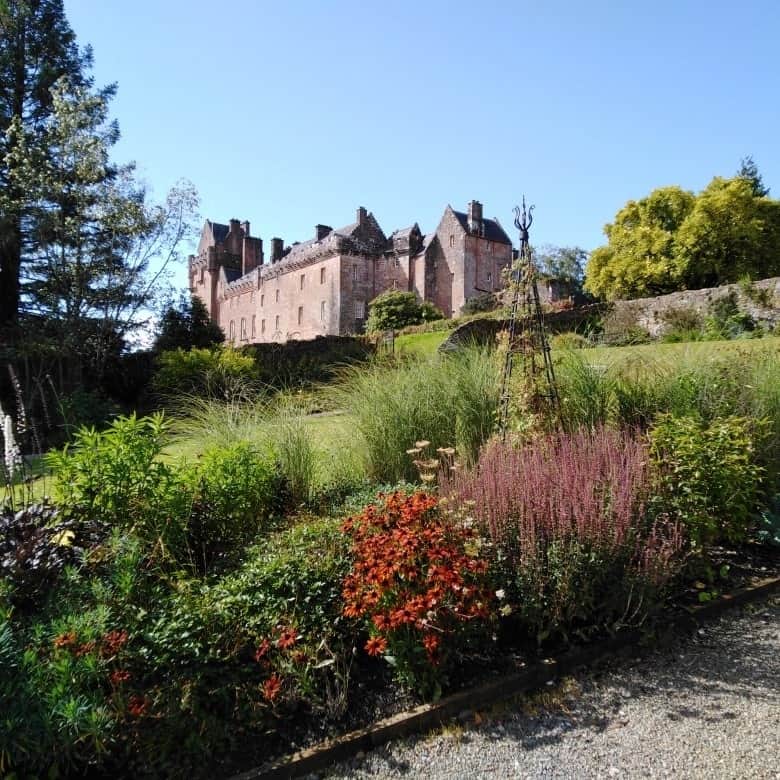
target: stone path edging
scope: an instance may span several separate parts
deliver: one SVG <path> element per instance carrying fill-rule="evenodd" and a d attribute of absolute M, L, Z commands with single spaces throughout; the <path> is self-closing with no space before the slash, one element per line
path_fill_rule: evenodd
<path fill-rule="evenodd" d="M 366 752 L 387 742 L 410 734 L 429 731 L 455 718 L 461 713 L 487 707 L 502 701 L 539 688 L 549 681 L 611 656 L 623 649 L 637 644 L 643 636 L 639 630 L 628 630 L 613 637 L 567 653 L 514 674 L 449 696 L 434 704 L 425 704 L 379 721 L 363 729 L 357 730 L 283 758 L 271 764 L 236 775 L 232 780 L 278 780 L 297 777 L 324 769 L 336 763 L 353 757 L 360 752 Z M 669 624 L 669 630 L 688 631 L 697 626 L 699 621 L 717 616 L 733 607 L 757 600 L 780 588 L 780 576 L 763 580 L 707 603 L 689 608 Z"/>

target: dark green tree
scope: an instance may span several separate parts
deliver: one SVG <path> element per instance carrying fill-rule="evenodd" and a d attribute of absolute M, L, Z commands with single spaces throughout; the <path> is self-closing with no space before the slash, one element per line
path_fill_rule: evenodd
<path fill-rule="evenodd" d="M 225 340 L 224 333 L 218 325 L 211 320 L 205 305 L 199 297 L 195 296 L 189 298 L 182 298 L 177 305 L 171 305 L 162 316 L 154 347 L 157 352 L 179 349 L 206 348 L 220 344 Z"/>
<path fill-rule="evenodd" d="M 62 0 L 0 0 L 0 331 L 17 323 L 20 309 L 20 270 L 31 234 L 36 231 L 36 223 L 30 212 L 27 195 L 13 169 L 20 159 L 12 150 L 18 134 L 12 132 L 12 124 L 23 130 L 28 149 L 38 148 L 45 159 L 45 124 L 53 109 L 52 88 L 61 77 L 66 77 L 74 87 L 91 86 L 92 82 L 89 72 L 92 62 L 92 53 L 89 47 L 80 49 L 65 15 Z M 107 96 L 114 91 L 111 85 L 102 92 Z"/>
<path fill-rule="evenodd" d="M 753 193 L 756 197 L 767 197 L 770 193 L 770 189 L 764 185 L 762 177 L 751 155 L 742 158 L 740 167 L 737 173 L 737 177 L 745 179 L 750 182 Z"/>
<path fill-rule="evenodd" d="M 408 325 L 419 324 L 422 320 L 422 312 L 420 303 L 414 292 L 388 291 L 377 296 L 369 305 L 369 317 L 366 324 L 366 329 L 369 333 L 382 331 L 399 329 Z"/>

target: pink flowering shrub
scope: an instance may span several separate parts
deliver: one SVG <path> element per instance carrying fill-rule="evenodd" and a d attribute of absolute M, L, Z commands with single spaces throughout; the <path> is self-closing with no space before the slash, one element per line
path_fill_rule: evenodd
<path fill-rule="evenodd" d="M 630 432 L 598 430 L 556 434 L 519 447 L 498 442 L 489 444 L 472 470 L 456 471 L 442 477 L 441 494 L 458 506 L 466 506 L 492 543 L 494 562 L 506 586 L 508 602 L 505 612 L 513 611 L 516 626 L 542 641 L 550 637 L 569 638 L 572 633 L 581 635 L 606 627 L 641 621 L 682 566 L 683 539 L 678 525 L 664 516 L 650 516 L 647 504 L 651 482 L 647 443 Z"/>

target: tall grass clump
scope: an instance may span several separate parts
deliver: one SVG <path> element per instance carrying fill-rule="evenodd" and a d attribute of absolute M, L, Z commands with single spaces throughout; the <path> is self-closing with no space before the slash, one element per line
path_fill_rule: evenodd
<path fill-rule="evenodd" d="M 556 370 L 562 417 L 567 426 L 574 430 L 581 426 L 592 428 L 606 423 L 611 417 L 615 400 L 613 379 L 606 367 L 589 361 L 573 350 L 567 350 Z"/>
<path fill-rule="evenodd" d="M 493 545 L 498 576 L 505 582 L 520 630 L 543 640 L 643 619 L 681 567 L 683 542 L 679 526 L 663 515 L 654 515 L 647 510 L 651 479 L 646 441 L 628 432 L 621 432 L 600 428 L 551 435 L 521 447 L 495 442 L 486 448 L 475 467 L 442 476 L 441 492 L 448 500 L 467 507 Z"/>
<path fill-rule="evenodd" d="M 472 348 L 452 355 L 397 361 L 378 361 L 367 367 L 348 369 L 333 392 L 335 402 L 354 417 L 356 431 L 363 441 L 355 444 L 364 448 L 364 457 L 369 478 L 390 484 L 401 479 L 414 480 L 417 471 L 406 452 L 420 439 L 430 441 L 433 448 L 455 446 L 467 462 L 475 461 L 480 447 L 494 429 L 499 393 L 499 372 L 494 351 Z"/>

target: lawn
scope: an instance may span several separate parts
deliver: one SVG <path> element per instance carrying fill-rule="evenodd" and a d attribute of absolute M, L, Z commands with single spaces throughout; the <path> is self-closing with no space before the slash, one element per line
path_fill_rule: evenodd
<path fill-rule="evenodd" d="M 439 347 L 450 334 L 452 331 L 433 331 L 435 332 L 404 334 L 398 336 L 395 341 L 395 349 L 398 354 L 411 355 L 423 357 L 435 354 Z"/>

